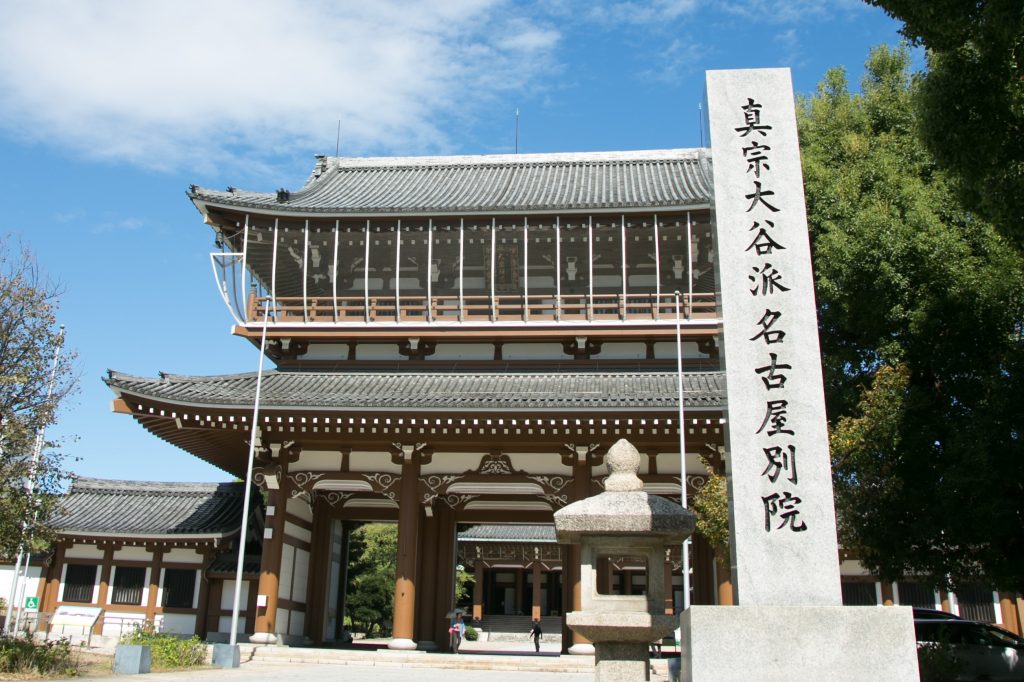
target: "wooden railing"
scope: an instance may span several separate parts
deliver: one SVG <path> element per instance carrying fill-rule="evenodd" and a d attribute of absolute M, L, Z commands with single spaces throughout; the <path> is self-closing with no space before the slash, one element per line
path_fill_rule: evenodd
<path fill-rule="evenodd" d="M 372 322 L 527 322 L 632 320 L 674 320 L 676 316 L 675 294 L 618 294 L 608 294 L 555 296 L 550 294 L 512 295 L 464 295 L 461 300 L 457 295 L 440 295 L 429 298 L 419 295 L 386 296 L 340 296 L 335 299 L 331 297 L 279 297 L 268 306 L 271 321 L 280 323 L 329 322 L 358 324 Z M 718 302 L 715 293 L 696 293 L 681 296 L 680 315 L 685 319 L 709 319 L 719 316 Z M 247 318 L 249 322 L 262 323 L 269 298 L 252 295 L 247 302 Z"/>

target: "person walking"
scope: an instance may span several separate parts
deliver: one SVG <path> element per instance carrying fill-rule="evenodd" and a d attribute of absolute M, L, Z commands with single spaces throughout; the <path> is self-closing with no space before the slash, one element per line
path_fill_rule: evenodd
<path fill-rule="evenodd" d="M 461 612 L 457 612 L 455 618 L 449 630 L 450 634 L 453 653 L 458 654 L 462 639 L 465 632 L 465 625 L 462 614 Z"/>
<path fill-rule="evenodd" d="M 540 652 L 540 640 L 543 634 L 539 619 L 534 619 L 529 633 L 534 642 L 536 652 Z"/>

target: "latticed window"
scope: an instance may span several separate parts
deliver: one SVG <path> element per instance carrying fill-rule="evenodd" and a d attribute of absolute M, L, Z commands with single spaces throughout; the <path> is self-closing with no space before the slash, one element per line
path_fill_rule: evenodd
<path fill-rule="evenodd" d="M 991 589 L 981 585 L 972 584 L 961 586 L 956 593 L 961 617 L 977 621 L 991 623 L 995 623 L 995 602 Z"/>
<path fill-rule="evenodd" d="M 92 602 L 97 569 L 97 565 L 68 564 L 66 568 L 63 601 L 67 602 L 88 603 Z"/>
<path fill-rule="evenodd" d="M 192 608 L 196 576 L 196 571 L 189 569 L 166 569 L 164 574 L 163 597 L 163 606 L 175 608 Z"/>
<path fill-rule="evenodd" d="M 936 608 L 935 592 L 932 587 L 920 583 L 902 582 L 897 583 L 899 594 L 899 602 L 901 605 L 932 609 Z"/>
<path fill-rule="evenodd" d="M 114 574 L 113 586 L 111 604 L 130 605 L 141 605 L 146 569 L 141 567 L 116 567 Z"/>
<path fill-rule="evenodd" d="M 877 596 L 874 582 L 844 581 L 841 584 L 843 604 L 849 606 L 872 606 L 877 605 Z"/>

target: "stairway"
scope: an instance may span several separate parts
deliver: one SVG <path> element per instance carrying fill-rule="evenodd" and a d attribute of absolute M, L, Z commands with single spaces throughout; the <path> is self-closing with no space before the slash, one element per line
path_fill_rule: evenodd
<path fill-rule="evenodd" d="M 486 634 L 487 641 L 519 641 L 528 642 L 532 621 L 529 616 L 499 615 L 487 615 L 473 626 Z M 562 632 L 562 618 L 558 616 L 546 616 L 541 618 L 541 626 L 543 633 L 543 641 L 548 642 L 560 641 Z"/>

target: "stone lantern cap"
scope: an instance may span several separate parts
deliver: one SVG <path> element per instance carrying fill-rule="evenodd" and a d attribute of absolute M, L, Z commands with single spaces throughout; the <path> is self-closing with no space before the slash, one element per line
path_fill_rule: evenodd
<path fill-rule="evenodd" d="M 692 534 L 695 526 L 695 514 L 666 499 L 643 492 L 643 483 L 637 475 L 641 461 L 639 452 L 628 440 L 620 439 L 607 451 L 606 462 L 609 472 L 603 493 L 571 504 L 554 513 L 557 540 L 561 543 L 580 544 L 584 536 L 643 536 L 651 542 L 666 543 L 682 540 Z"/>

